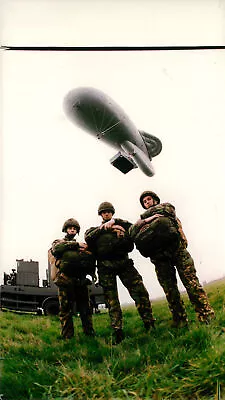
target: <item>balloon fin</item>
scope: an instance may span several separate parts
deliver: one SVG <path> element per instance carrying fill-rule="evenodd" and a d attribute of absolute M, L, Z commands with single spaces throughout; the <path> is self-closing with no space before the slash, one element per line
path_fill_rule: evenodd
<path fill-rule="evenodd" d="M 146 146 L 150 159 L 153 157 L 157 156 L 161 151 L 162 149 L 162 144 L 160 140 L 156 137 L 144 131 L 139 131 L 140 135 L 141 135 L 144 142 Z"/>

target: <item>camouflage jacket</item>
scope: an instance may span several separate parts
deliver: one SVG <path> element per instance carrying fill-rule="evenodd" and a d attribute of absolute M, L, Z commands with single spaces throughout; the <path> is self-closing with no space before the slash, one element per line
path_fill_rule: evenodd
<path fill-rule="evenodd" d="M 169 218 L 173 220 L 178 231 L 180 235 L 181 240 L 185 247 L 187 247 L 187 239 L 183 231 L 182 227 L 181 222 L 176 216 L 175 208 L 172 204 L 168 203 L 162 203 L 151 207 L 142 214 L 140 216 L 141 220 L 143 220 L 155 214 L 159 214 Z M 136 223 L 130 227 L 129 231 L 132 238 L 135 239 L 136 236 L 140 229 L 141 225 Z"/>
<path fill-rule="evenodd" d="M 131 238 L 128 231 L 132 224 L 129 222 L 118 218 L 114 218 L 115 222 L 114 226 L 121 226 L 125 230 L 122 236 L 118 236 L 113 228 L 105 230 L 98 227 L 92 227 L 88 229 L 85 233 L 85 239 L 90 249 L 95 255 L 98 260 L 117 260 L 122 259 L 127 257 L 129 252 L 133 251 L 134 245 L 133 241 Z"/>

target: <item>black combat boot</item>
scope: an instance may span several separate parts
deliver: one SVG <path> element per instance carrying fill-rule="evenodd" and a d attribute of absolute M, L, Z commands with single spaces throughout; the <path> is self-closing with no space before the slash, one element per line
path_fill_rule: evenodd
<path fill-rule="evenodd" d="M 125 333 L 121 330 L 123 329 L 116 329 L 114 330 L 113 339 L 113 345 L 115 345 L 121 343 L 125 337 L 124 334 Z"/>

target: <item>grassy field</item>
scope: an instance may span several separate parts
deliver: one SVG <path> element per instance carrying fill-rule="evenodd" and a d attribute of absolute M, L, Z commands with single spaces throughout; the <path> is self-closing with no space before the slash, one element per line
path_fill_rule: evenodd
<path fill-rule="evenodd" d="M 153 302 L 154 315 L 157 319 L 155 332 L 145 333 L 135 307 L 131 306 L 123 308 L 125 340 L 117 346 L 113 346 L 107 311 L 94 316 L 94 325 L 97 334 L 96 338 L 87 338 L 83 335 L 79 318 L 74 317 L 76 335 L 72 340 L 60 341 L 58 317 L 20 315 L 10 312 L 0 312 L 0 328 L 1 340 L 0 371 L 1 377 L 0 400 L 22 400 L 99 399 L 143 399 L 162 400 L 166 399 L 213 400 L 225 399 L 225 279 L 213 283 L 205 287 L 217 315 L 216 320 L 209 326 L 198 324 L 193 309 L 185 294 L 184 298 L 190 323 L 188 328 L 177 329 L 169 327 L 171 320 L 166 301 L 162 300 Z"/>

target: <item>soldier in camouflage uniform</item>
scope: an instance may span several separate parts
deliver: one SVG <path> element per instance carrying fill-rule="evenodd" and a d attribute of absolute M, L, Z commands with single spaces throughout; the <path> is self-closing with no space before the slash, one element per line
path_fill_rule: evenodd
<path fill-rule="evenodd" d="M 87 285 L 91 283 L 86 277 L 87 274 L 94 276 L 95 270 L 95 261 L 91 255 L 91 253 L 87 251 L 87 243 L 79 243 L 75 240 L 75 236 L 80 230 L 80 226 L 77 220 L 70 218 L 63 224 L 62 232 L 66 233 L 64 239 L 58 239 L 53 242 L 51 250 L 53 256 L 55 257 L 58 270 L 55 281 L 58 287 L 59 305 L 59 316 L 61 324 L 61 334 L 64 339 L 69 339 L 74 336 L 73 313 L 73 306 L 75 301 L 77 306 L 77 311 L 79 311 L 84 334 L 88 336 L 94 336 L 94 331 L 92 321 L 92 313 L 91 309 L 88 289 Z M 84 265 L 82 264 L 84 260 Z"/>
<path fill-rule="evenodd" d="M 151 191 L 146 191 L 141 194 L 140 199 L 141 204 L 146 211 L 136 223 L 130 229 L 131 237 L 135 240 L 138 233 L 146 224 L 150 226 L 159 218 L 166 217 L 170 219 L 173 223 L 172 234 L 175 228 L 178 234 L 178 242 L 174 234 L 174 241 L 167 246 L 164 245 L 160 247 L 160 234 L 159 237 L 159 246 L 157 247 L 155 240 L 155 250 L 150 248 L 151 243 L 149 241 L 149 255 L 147 247 L 145 257 L 150 256 L 151 262 L 154 264 L 158 280 L 164 291 L 173 317 L 173 326 L 177 327 L 187 325 L 188 320 L 183 301 L 181 297 L 177 286 L 176 269 L 186 290 L 190 300 L 194 307 L 199 321 L 208 324 L 211 319 L 215 317 L 214 311 L 210 305 L 206 294 L 197 277 L 193 259 L 187 249 L 187 240 L 184 234 L 180 220 L 176 216 L 174 206 L 169 203 L 160 204 L 160 200 L 157 194 Z"/>
<path fill-rule="evenodd" d="M 116 277 L 118 276 L 129 292 L 134 301 L 141 318 L 147 331 L 155 325 L 148 293 L 143 283 L 141 276 L 135 268 L 133 264 L 133 260 L 128 257 L 128 253 L 132 251 L 134 246 L 133 242 L 128 234 L 128 230 L 131 225 L 129 222 L 118 218 L 112 219 L 115 210 L 112 204 L 108 202 L 102 202 L 98 209 L 98 213 L 102 218 L 102 224 L 97 227 L 92 227 L 85 232 L 85 239 L 90 249 L 94 253 L 97 260 L 98 273 L 100 284 L 103 288 L 106 300 L 109 310 L 109 314 L 113 331 L 114 340 L 114 344 L 118 344 L 123 340 L 124 336 L 122 328 L 122 313 L 119 301 Z"/>

